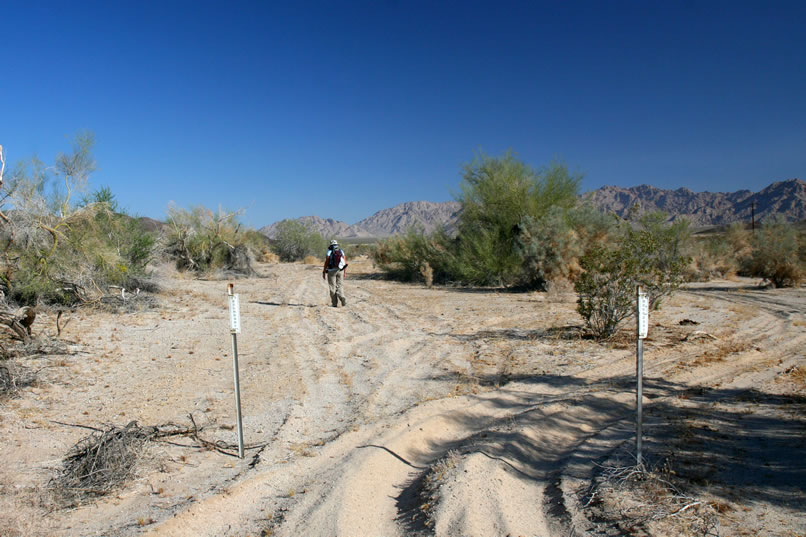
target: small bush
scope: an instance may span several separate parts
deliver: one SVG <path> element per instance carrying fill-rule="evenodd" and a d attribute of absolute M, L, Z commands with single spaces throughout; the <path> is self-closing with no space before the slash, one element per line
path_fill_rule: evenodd
<path fill-rule="evenodd" d="M 747 262 L 747 269 L 750 275 L 763 278 L 771 283 L 776 287 L 790 287 L 798 285 L 803 280 L 806 273 L 806 243 L 793 225 L 789 224 L 781 216 L 765 222 L 755 234 L 751 240 L 752 250 Z"/>
<path fill-rule="evenodd" d="M 426 235 L 414 229 L 410 229 L 405 235 L 394 236 L 379 242 L 372 253 L 373 260 L 380 268 L 399 280 L 406 281 L 414 281 L 424 278 L 423 270 L 426 264 L 430 266 L 432 282 L 437 281 L 447 281 L 459 271 L 454 265 L 459 263 L 454 256 L 452 240 L 444 232 L 438 231 L 430 235 Z"/>
<path fill-rule="evenodd" d="M 581 260 L 583 272 L 574 285 L 578 294 L 577 311 L 585 321 L 586 327 L 596 339 L 606 339 L 614 335 L 620 323 L 634 313 L 636 287 L 642 284 L 650 299 L 650 308 L 658 307 L 662 299 L 675 291 L 683 281 L 683 272 L 690 260 L 682 254 L 688 224 L 664 225 L 655 214 L 642 219 L 639 229 L 634 229 L 626 222 L 623 227 L 623 235 L 617 246 L 603 245 L 592 248 Z"/>
<path fill-rule="evenodd" d="M 22 365 L 18 364 L 16 360 L 10 359 L 0 361 L 0 400 L 15 396 L 21 388 L 31 385 L 35 382 L 36 376 L 34 372 Z"/>

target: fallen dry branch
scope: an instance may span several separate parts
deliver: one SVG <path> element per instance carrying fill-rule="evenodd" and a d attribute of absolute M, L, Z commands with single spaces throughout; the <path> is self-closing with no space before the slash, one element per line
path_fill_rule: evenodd
<path fill-rule="evenodd" d="M 60 472 L 50 483 L 50 488 L 60 500 L 61 504 L 68 506 L 80 504 L 84 500 L 102 496 L 118 489 L 134 477 L 138 463 L 142 457 L 149 442 L 164 441 L 168 438 L 180 436 L 191 437 L 198 442 L 199 446 L 191 446 L 180 444 L 173 444 L 181 447 L 210 449 L 226 455 L 237 457 L 237 446 L 221 442 L 212 442 L 203 438 L 192 414 L 189 414 L 192 427 L 185 427 L 171 423 L 155 426 L 139 426 L 135 420 L 124 426 L 111 426 L 104 429 L 89 426 L 53 421 L 61 425 L 88 429 L 94 432 L 74 445 L 63 460 Z M 265 448 L 265 444 L 247 446 L 246 449 Z"/>
<path fill-rule="evenodd" d="M 104 431 L 99 429 L 73 446 L 63 461 L 63 467 L 58 476 L 50 482 L 50 487 L 67 505 L 76 505 L 86 498 L 102 496 L 121 486 L 134 475 L 136 465 L 143 452 L 145 445 L 158 431 L 158 427 L 140 427 L 134 420 L 123 427 L 111 427 Z"/>
<path fill-rule="evenodd" d="M 8 328 L 12 333 L 15 336 L 20 340 L 26 342 L 30 341 L 30 333 L 29 329 L 21 323 L 21 319 L 13 312 L 7 311 L 0 311 L 0 323 Z"/>

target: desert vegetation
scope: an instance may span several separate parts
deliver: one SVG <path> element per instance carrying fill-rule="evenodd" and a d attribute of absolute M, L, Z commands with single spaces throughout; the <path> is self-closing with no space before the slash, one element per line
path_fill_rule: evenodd
<path fill-rule="evenodd" d="M 175 262 L 178 270 L 202 273 L 218 272 L 233 276 L 255 274 L 251 264 L 257 258 L 262 258 L 269 252 L 267 239 L 255 231 L 243 226 L 238 219 L 240 213 L 227 211 L 221 208 L 216 211 L 200 206 L 187 210 L 174 207 L 169 210 L 164 237 L 164 255 Z"/>
<path fill-rule="evenodd" d="M 277 224 L 277 230 L 273 245 L 273 250 L 279 257 L 281 261 L 289 262 L 302 260 L 309 255 L 318 258 L 324 255 L 328 242 L 321 234 L 311 229 L 305 223 L 295 220 L 285 220 Z"/>
<path fill-rule="evenodd" d="M 482 155 L 466 166 L 461 195 L 463 211 L 455 233 L 410 231 L 374 245 L 344 242 L 351 259 L 351 309 L 330 311 L 318 266 L 327 241 L 294 220 L 283 223 L 272 241 L 240 223 L 240 211 L 171 208 L 165 222 L 147 229 L 123 210 L 110 188 L 88 189 L 87 180 L 94 167 L 91 134 L 80 134 L 71 152 L 48 167 L 35 159 L 14 168 L 2 186 L 3 337 L 0 341 L 0 453 L 8 463 L 0 475 L 0 535 L 137 534 L 146 526 L 157 535 L 348 535 L 373 533 L 419 535 L 567 534 L 615 531 L 630 535 L 737 535 L 767 514 L 779 530 L 801 531 L 803 490 L 797 481 L 804 447 L 789 432 L 803 429 L 803 290 L 771 288 L 798 285 L 804 275 L 804 233 L 800 227 L 772 219 L 754 231 L 738 224 L 706 235 L 638 207 L 624 218 L 604 214 L 578 201 L 579 177 L 557 162 L 535 170 L 508 153 L 499 159 Z M 631 460 L 633 351 L 619 328 L 632 312 L 636 284 L 647 288 L 654 308 L 647 351 L 647 466 L 636 467 Z M 245 323 L 241 341 L 247 458 L 235 456 L 223 278 L 238 277 Z M 375 266 L 359 255 L 371 251 L 376 264 L 394 276 L 426 285 L 403 285 L 378 277 Z M 138 288 L 152 298 L 142 310 L 121 307 Z"/>
<path fill-rule="evenodd" d="M 380 241 L 373 254 L 375 262 L 392 277 L 406 281 L 423 280 L 429 287 L 434 283 L 545 290 L 554 284 L 570 281 L 579 295 L 578 310 L 590 334 L 601 340 L 613 336 L 622 320 L 632 315 L 636 285 L 645 286 L 655 309 L 684 282 L 739 275 L 763 278 L 775 287 L 798 285 L 803 278 L 806 261 L 803 233 L 791 224 L 779 219 L 767 220 L 755 234 L 736 223 L 720 233 L 696 238 L 686 220 L 671 221 L 662 213 L 644 213 L 637 204 L 624 218 L 602 213 L 579 201 L 578 188 L 581 177 L 569 172 L 567 166 L 555 162 L 540 170 L 533 169 L 510 153 L 498 158 L 481 155 L 465 167 L 459 200 L 462 206 L 455 235 L 439 230 L 429 235 L 412 228 L 407 234 Z"/>
<path fill-rule="evenodd" d="M 93 192 L 87 192 L 89 177 L 96 165 L 92 153 L 94 139 L 91 133 L 81 133 L 75 138 L 71 152 L 59 154 L 51 166 L 35 158 L 14 167 L 2 183 L 2 202 L 3 226 L 0 236 L 2 284 L 5 297 L 18 305 L 59 304 L 67 306 L 90 302 L 105 294 L 111 286 L 134 288 L 144 286 L 138 281 L 145 276 L 146 266 L 151 259 L 155 237 L 141 228 L 138 221 L 121 210 L 109 188 L 103 187 Z"/>

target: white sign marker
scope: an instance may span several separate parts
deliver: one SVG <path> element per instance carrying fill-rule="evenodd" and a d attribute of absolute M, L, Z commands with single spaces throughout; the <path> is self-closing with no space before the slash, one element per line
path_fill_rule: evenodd
<path fill-rule="evenodd" d="M 649 320 L 649 296 L 642 291 L 640 291 L 638 295 L 638 338 L 643 339 L 647 337 Z"/>
<path fill-rule="evenodd" d="M 230 325 L 231 333 L 237 334 L 241 334 L 241 327 L 239 307 L 239 294 L 228 295 L 229 303 L 229 307 Z"/>

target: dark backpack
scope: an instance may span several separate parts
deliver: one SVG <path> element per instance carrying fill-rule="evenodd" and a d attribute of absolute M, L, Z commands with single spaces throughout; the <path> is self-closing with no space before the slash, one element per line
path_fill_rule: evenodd
<path fill-rule="evenodd" d="M 328 269 L 338 269 L 344 254 L 340 249 L 334 248 L 331 252 L 328 263 Z"/>

